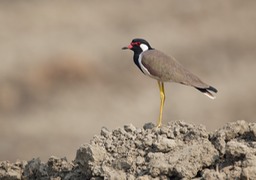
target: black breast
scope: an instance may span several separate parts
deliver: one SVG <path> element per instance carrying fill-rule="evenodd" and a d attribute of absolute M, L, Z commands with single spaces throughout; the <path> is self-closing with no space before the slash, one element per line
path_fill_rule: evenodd
<path fill-rule="evenodd" d="M 141 54 L 135 53 L 134 54 L 133 58 L 134 62 L 139 69 L 140 69 L 143 74 L 144 72 L 142 70 L 142 69 L 139 63 L 139 55 Z"/>

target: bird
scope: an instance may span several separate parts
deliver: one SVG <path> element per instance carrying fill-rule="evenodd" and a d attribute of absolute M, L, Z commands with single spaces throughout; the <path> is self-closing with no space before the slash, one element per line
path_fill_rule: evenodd
<path fill-rule="evenodd" d="M 140 38 L 134 38 L 128 46 L 123 47 L 122 50 L 132 50 L 134 54 L 133 56 L 133 60 L 136 65 L 142 73 L 156 80 L 157 80 L 158 85 L 160 93 L 160 111 L 156 126 L 159 127 L 162 125 L 162 117 L 165 100 L 165 96 L 164 83 L 169 82 L 179 83 L 185 85 L 193 87 L 212 99 L 216 99 L 213 93 L 217 93 L 219 91 L 215 88 L 205 83 L 198 77 L 192 73 L 188 70 L 172 56 L 169 56 L 158 50 L 152 48 L 148 41 L 144 39 Z"/>

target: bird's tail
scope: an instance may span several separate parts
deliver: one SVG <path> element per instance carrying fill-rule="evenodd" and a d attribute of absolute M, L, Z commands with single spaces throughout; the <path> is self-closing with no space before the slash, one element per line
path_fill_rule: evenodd
<path fill-rule="evenodd" d="M 218 92 L 217 89 L 213 88 L 215 87 L 210 86 L 207 88 L 201 88 L 195 87 L 196 89 L 203 93 L 207 96 L 212 99 L 213 99 L 217 98 L 212 94 L 212 92 L 217 93 Z"/>

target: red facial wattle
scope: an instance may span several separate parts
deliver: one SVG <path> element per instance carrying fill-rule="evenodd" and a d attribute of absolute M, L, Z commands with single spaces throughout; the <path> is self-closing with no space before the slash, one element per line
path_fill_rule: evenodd
<path fill-rule="evenodd" d="M 128 49 L 132 49 L 133 47 L 131 43 L 129 46 L 128 44 Z"/>

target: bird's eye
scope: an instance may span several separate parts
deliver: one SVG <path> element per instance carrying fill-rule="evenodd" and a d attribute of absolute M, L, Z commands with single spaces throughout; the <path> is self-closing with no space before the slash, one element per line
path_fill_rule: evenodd
<path fill-rule="evenodd" d="M 131 45 L 134 46 L 140 46 L 141 43 L 139 42 L 132 42 Z"/>

